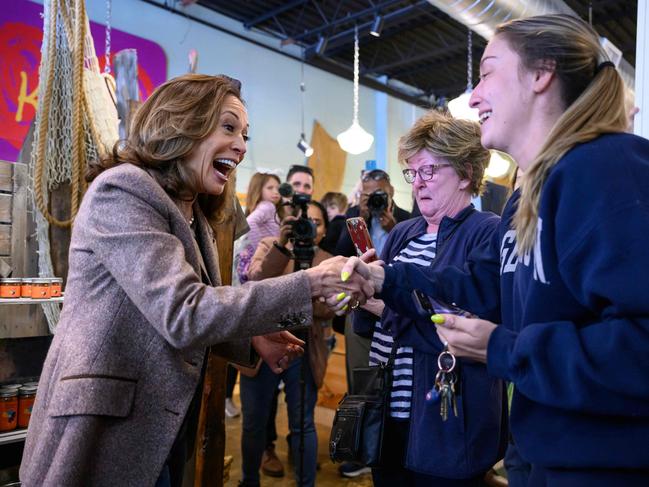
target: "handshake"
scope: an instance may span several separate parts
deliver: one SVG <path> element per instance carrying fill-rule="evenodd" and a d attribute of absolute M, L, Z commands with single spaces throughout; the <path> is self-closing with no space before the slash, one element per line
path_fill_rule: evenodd
<path fill-rule="evenodd" d="M 340 256 L 334 257 L 322 262 L 317 266 L 306 271 L 309 278 L 313 297 L 326 304 L 336 315 L 341 315 L 355 309 L 373 297 L 375 293 L 381 291 L 384 278 L 384 270 L 381 261 L 372 261 L 375 257 L 375 250 L 371 249 L 361 256 L 348 258 Z"/>
<path fill-rule="evenodd" d="M 375 258 L 375 251 L 373 248 L 361 256 L 348 258 L 340 256 L 334 257 L 322 262 L 318 265 L 304 271 L 308 277 L 310 285 L 312 298 L 324 303 L 337 315 L 342 315 L 364 304 L 377 293 L 381 291 L 384 278 L 384 270 L 381 261 L 370 262 Z M 253 346 L 261 357 L 275 373 L 282 373 L 293 359 L 302 355 L 304 342 L 287 331 L 282 331 L 261 336 L 253 337 Z"/>

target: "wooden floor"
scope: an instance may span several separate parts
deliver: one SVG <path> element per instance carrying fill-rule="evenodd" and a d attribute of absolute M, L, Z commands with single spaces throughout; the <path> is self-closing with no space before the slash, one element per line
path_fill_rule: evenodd
<path fill-rule="evenodd" d="M 318 438 L 318 460 L 321 469 L 317 472 L 316 484 L 321 487 L 334 486 L 363 487 L 372 486 L 371 475 L 364 475 L 354 479 L 343 478 L 338 473 L 338 464 L 333 464 L 328 455 L 328 440 L 336 405 L 346 390 L 346 380 L 344 360 L 344 339 L 343 335 L 337 335 L 337 345 L 330 358 L 324 384 L 320 391 L 315 413 L 315 419 Z M 279 405 L 276 425 L 279 439 L 276 443 L 276 451 L 285 468 L 285 478 L 273 478 L 261 474 L 261 487 L 284 487 L 295 486 L 293 471 L 288 462 L 287 444 L 284 439 L 288 431 L 288 425 L 284 395 L 280 394 Z M 231 455 L 233 459 L 230 471 L 230 479 L 226 486 L 236 486 L 241 478 L 240 444 L 241 426 L 241 417 L 230 419 L 226 417 L 226 456 Z M 234 402 L 240 407 L 237 385 L 234 396 Z"/>

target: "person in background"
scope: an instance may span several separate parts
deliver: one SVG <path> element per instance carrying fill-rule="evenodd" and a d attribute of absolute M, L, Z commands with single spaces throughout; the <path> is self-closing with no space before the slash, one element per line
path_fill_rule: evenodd
<path fill-rule="evenodd" d="M 333 312 L 322 303 L 314 300 L 313 307 L 314 325 L 307 330 L 295 332 L 306 341 L 306 356 L 292 362 L 290 367 L 280 375 L 275 375 L 270 368 L 262 364 L 255 375 L 243 374 L 240 383 L 241 398 L 243 414 L 241 443 L 242 457 L 242 480 L 240 485 L 244 487 L 256 487 L 260 485 L 259 472 L 265 447 L 267 426 L 273 404 L 277 404 L 276 394 L 280 380 L 284 382 L 290 434 L 290 448 L 297 485 L 311 486 L 315 484 L 317 452 L 317 438 L 314 420 L 314 412 L 318 390 L 322 385 L 326 370 L 328 350 L 324 329 L 330 328 L 330 319 L 334 316 Z M 294 263 L 291 257 L 293 246 L 290 236 L 292 228 L 290 223 L 297 218 L 289 215 L 283 220 L 280 235 L 276 238 L 270 237 L 262 239 L 250 265 L 249 273 L 252 281 L 294 273 Z M 312 264 L 316 266 L 332 255 L 317 247 L 326 232 L 328 221 L 325 209 L 318 202 L 312 201 L 308 205 L 308 217 L 316 227 L 315 245 L 316 249 Z M 300 389 L 301 369 L 303 360 L 305 369 L 304 477 L 300 484 L 300 433 L 302 428 L 300 413 L 301 404 Z"/>
<path fill-rule="evenodd" d="M 532 465 L 528 485 L 562 487 L 649 486 L 649 454 L 644 444 L 649 431 L 649 359 L 649 289 L 643 285 L 649 261 L 644 239 L 637 237 L 649 233 L 649 141 L 626 132 L 629 120 L 624 101 L 624 82 L 600 45 L 598 35 L 586 22 L 568 15 L 546 15 L 513 20 L 499 26 L 485 50 L 480 66 L 481 80 L 472 93 L 470 104 L 480 112 L 483 145 L 512 155 L 523 171 L 522 185 L 506 205 L 500 231 L 502 325 L 481 319 L 442 315 L 433 317 L 439 334 L 455 355 L 486 363 L 490 374 L 514 383 L 510 420 L 513 441 L 522 458 Z M 341 269 L 349 273 L 354 266 L 374 283 L 375 288 L 407 313 L 404 283 L 417 281 L 423 291 L 434 295 L 437 284 L 423 272 L 414 277 L 414 268 L 367 266 L 354 259 Z"/>
<path fill-rule="evenodd" d="M 281 200 L 279 192 L 280 179 L 275 174 L 258 173 L 254 173 L 249 183 L 246 198 L 246 207 L 245 211 L 246 219 L 250 229 L 244 238 L 237 256 L 237 262 L 236 269 L 240 283 L 245 283 L 248 279 L 248 266 L 260 240 L 266 237 L 276 237 L 279 233 L 279 225 L 280 219 L 278 215 L 279 204 Z"/>
<path fill-rule="evenodd" d="M 244 158 L 249 127 L 247 112 L 241 99 L 239 82 L 228 77 L 189 74 L 172 79 L 157 88 L 136 112 L 128 139 L 117 143 L 107 159 L 90 161 L 86 179 L 92 182 L 82 200 L 72 233 L 65 304 L 40 377 L 39 393 L 32 411 L 19 477 L 24 486 L 136 485 L 179 486 L 187 454 L 193 451 L 207 346 L 218 345 L 225 358 L 252 366 L 260 356 L 276 374 L 286 370 L 291 359 L 301 353 L 301 342 L 285 329 L 308 325 L 312 319 L 312 298 L 327 295 L 338 289 L 339 263 L 335 259 L 308 270 L 238 287 L 221 285 L 213 230 L 209 222 L 223 221 L 225 205 L 235 196 L 227 180 Z M 362 301 L 373 291 L 360 280 L 349 288 Z"/>
<path fill-rule="evenodd" d="M 504 384 L 501 380 L 490 378 L 484 365 L 461 360 L 456 363 L 458 418 L 451 411 L 446 422 L 440 417 L 439 404 L 430 404 L 425 397 L 435 383 L 438 356 L 444 348 L 427 316 L 414 319 L 399 314 L 379 300 L 371 299 L 355 314 L 354 328 L 373 329 L 369 364 L 376 365 L 387 362 L 392 349 L 396 347 L 395 364 L 388 417 L 383 438 L 382 465 L 371 470 L 375 487 L 426 485 L 464 487 L 485 485 L 483 479 L 486 473 L 503 455 L 507 439 L 507 413 Z M 483 188 L 483 175 L 491 154 L 480 145 L 480 124 L 431 110 L 419 120 L 399 141 L 399 161 L 405 168 L 402 174 L 411 185 L 422 215 L 397 224 L 390 233 L 381 257 L 386 264 L 401 262 L 436 270 L 452 265 L 463 266 L 471 252 L 489 242 L 497 230 L 499 218 L 491 213 L 477 211 L 471 203 L 472 197 L 478 196 Z"/>
<path fill-rule="evenodd" d="M 377 255 L 381 255 L 382 248 L 391 229 L 398 223 L 410 218 L 410 213 L 397 206 L 393 199 L 394 188 L 391 184 L 389 175 L 381 169 L 374 169 L 363 173 L 360 200 L 359 205 L 350 207 L 346 214 L 346 218 L 362 216 L 365 220 L 373 243 L 377 251 Z M 342 232 L 336 246 L 335 255 L 351 256 L 356 255 L 356 250 L 348 232 Z"/>
<path fill-rule="evenodd" d="M 348 207 L 347 198 L 343 193 L 335 192 L 327 192 L 322 198 L 320 202 L 326 209 L 329 221 L 329 225 L 325 236 L 320 243 L 321 248 L 332 254 L 335 252 L 335 248 L 342 232 L 346 232 L 346 212 Z"/>
<path fill-rule="evenodd" d="M 277 410 L 277 403 L 280 391 L 279 386 L 275 393 L 275 398 L 270 405 L 271 409 L 268 419 L 266 435 L 266 447 L 263 454 L 261 468 L 263 473 L 272 477 L 284 477 L 284 467 L 275 450 L 275 442 L 277 439 L 276 420 Z M 292 165 L 287 174 L 286 183 L 290 184 L 294 192 L 308 195 L 312 195 L 314 190 L 314 176 L 312 168 L 302 165 Z M 290 443 L 290 433 L 286 440 Z M 291 198 L 283 198 L 288 201 Z"/>
<path fill-rule="evenodd" d="M 286 182 L 292 186 L 294 192 L 303 194 L 312 195 L 314 190 L 314 176 L 312 168 L 302 165 L 292 165 L 287 173 Z"/>

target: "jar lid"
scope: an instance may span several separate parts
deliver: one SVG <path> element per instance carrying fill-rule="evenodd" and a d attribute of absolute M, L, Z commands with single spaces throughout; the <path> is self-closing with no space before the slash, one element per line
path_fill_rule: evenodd
<path fill-rule="evenodd" d="M 63 279 L 62 278 L 54 277 L 55 278 L 51 278 L 51 282 L 53 282 L 62 283 Z"/>
<path fill-rule="evenodd" d="M 34 278 L 32 281 L 33 284 L 50 284 L 51 282 L 51 278 Z"/>
<path fill-rule="evenodd" d="M 21 395 L 25 395 L 36 394 L 37 390 L 37 386 L 24 386 L 19 389 L 19 394 Z"/>
<path fill-rule="evenodd" d="M 13 389 L 0 389 L 0 397 L 6 398 L 10 397 L 14 397 L 18 396 L 18 391 Z"/>
<path fill-rule="evenodd" d="M 16 383 L 14 384 L 5 384 L 0 386 L 0 389 L 8 389 L 17 390 L 24 386 L 25 385 L 20 383 Z"/>
<path fill-rule="evenodd" d="M 36 387 L 38 386 L 38 382 L 34 382 L 35 381 L 31 382 L 25 382 L 23 385 L 23 387 Z"/>
<path fill-rule="evenodd" d="M 1 279 L 0 280 L 0 284 L 18 284 L 22 282 L 22 279 L 20 278 L 3 278 Z"/>
<path fill-rule="evenodd" d="M 24 283 L 30 283 L 36 279 L 32 278 L 23 278 L 20 280 Z"/>

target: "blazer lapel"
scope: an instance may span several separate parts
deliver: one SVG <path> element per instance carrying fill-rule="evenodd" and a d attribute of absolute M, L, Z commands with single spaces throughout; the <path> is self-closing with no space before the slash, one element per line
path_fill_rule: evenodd
<path fill-rule="evenodd" d="M 201 251 L 206 268 L 205 270 L 210 281 L 213 286 L 218 286 L 221 284 L 219 263 L 216 241 L 211 227 L 200 209 L 199 205 L 195 204 L 193 210 L 196 220 L 196 238 Z"/>

